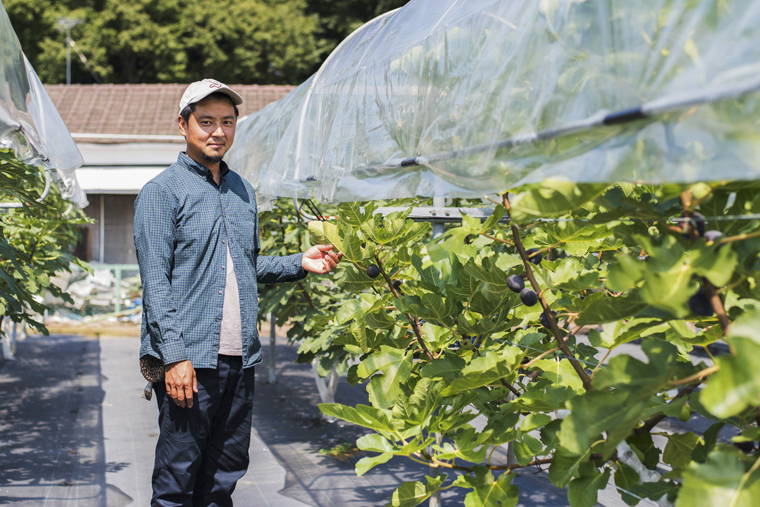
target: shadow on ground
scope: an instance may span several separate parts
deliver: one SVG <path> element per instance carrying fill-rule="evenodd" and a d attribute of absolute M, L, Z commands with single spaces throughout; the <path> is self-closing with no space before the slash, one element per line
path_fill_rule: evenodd
<path fill-rule="evenodd" d="M 286 483 L 280 494 L 316 507 L 361 506 L 384 506 L 389 502 L 394 491 L 403 481 L 424 480 L 424 475 L 431 475 L 430 469 L 403 458 L 396 458 L 373 469 L 362 477 L 357 477 L 354 470 L 355 463 L 366 454 L 362 453 L 343 462 L 319 454 L 319 450 L 345 442 L 353 443 L 369 430 L 342 422 L 327 423 L 322 420 L 317 406 L 319 397 L 312 375 L 311 366 L 295 364 L 296 347 L 277 345 L 277 383 L 269 385 L 267 364 L 257 367 L 257 390 L 254 403 L 254 428 L 277 460 L 287 471 Z M 523 470 L 514 482 L 520 489 L 520 506 L 567 506 L 566 493 L 552 485 L 544 475 L 532 470 Z M 353 388 L 341 379 L 336 395 L 336 402 L 348 405 L 368 404 L 366 391 L 361 385 Z M 466 491 L 457 488 L 443 492 L 443 505 L 463 505 Z M 494 454 L 494 461 L 506 460 L 506 455 Z M 264 344 L 264 358 L 269 356 L 268 346 Z M 252 454 L 252 461 L 257 458 Z"/>
<path fill-rule="evenodd" d="M 73 505 L 72 500 L 86 506 L 105 505 L 105 475 L 101 404 L 104 394 L 100 384 L 99 345 L 97 340 L 58 335 L 50 337 L 31 338 L 19 343 L 16 361 L 5 361 L 0 370 L 0 390 L 3 400 L 0 406 L 0 505 Z"/>

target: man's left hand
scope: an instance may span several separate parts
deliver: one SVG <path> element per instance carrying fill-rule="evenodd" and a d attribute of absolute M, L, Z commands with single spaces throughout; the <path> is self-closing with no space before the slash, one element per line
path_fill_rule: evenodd
<path fill-rule="evenodd" d="M 330 272 L 336 267 L 343 255 L 342 253 L 334 253 L 332 245 L 315 245 L 304 252 L 302 259 L 302 266 L 305 271 L 313 273 L 322 274 Z"/>

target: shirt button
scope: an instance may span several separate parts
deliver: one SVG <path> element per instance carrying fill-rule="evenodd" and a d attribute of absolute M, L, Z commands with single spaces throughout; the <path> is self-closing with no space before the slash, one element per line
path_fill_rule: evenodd
<path fill-rule="evenodd" d="M 221 295 L 223 292 L 224 291 L 220 290 L 217 292 Z"/>
<path fill-rule="evenodd" d="M 222 240 L 222 243 L 225 244 L 226 242 L 226 240 Z"/>
<path fill-rule="evenodd" d="M 221 268 L 224 269 L 225 269 L 226 266 L 222 265 Z"/>
<path fill-rule="evenodd" d="M 220 318 L 216 318 L 216 322 L 219 322 L 220 320 Z"/>

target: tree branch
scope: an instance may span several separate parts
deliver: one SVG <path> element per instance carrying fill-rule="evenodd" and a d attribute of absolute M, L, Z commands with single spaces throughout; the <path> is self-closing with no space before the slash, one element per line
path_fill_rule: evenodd
<path fill-rule="evenodd" d="M 539 465 L 550 464 L 553 462 L 553 458 L 547 458 L 543 459 L 537 459 L 532 461 L 525 465 L 516 464 L 506 465 L 487 465 L 487 469 L 498 471 L 514 470 L 515 469 L 526 468 Z M 430 466 L 435 468 L 440 467 L 471 473 L 474 471 L 474 467 L 468 467 L 442 462 L 435 459 L 426 453 L 422 453 L 421 457 L 423 457 L 431 461 Z M 590 455 L 590 460 L 595 460 L 604 459 L 604 455 L 601 453 L 594 453 Z"/>
<path fill-rule="evenodd" d="M 727 237 L 717 241 L 717 244 L 722 245 L 731 242 L 741 241 L 741 240 L 754 238 L 756 237 L 760 237 L 760 230 L 752 233 L 745 233 L 733 236 Z"/>
<path fill-rule="evenodd" d="M 705 296 L 709 299 L 714 311 L 717 316 L 724 334 L 724 336 L 727 332 L 730 322 L 726 313 L 724 305 L 713 284 L 703 277 L 703 284 L 705 291 Z"/>
<path fill-rule="evenodd" d="M 312 309 L 316 309 L 311 298 L 306 289 L 300 281 L 298 282 L 297 283 L 298 287 L 302 290 L 304 296 L 307 302 Z"/>
<path fill-rule="evenodd" d="M 426 345 L 419 329 L 419 324 L 416 318 L 414 318 L 408 313 L 404 312 L 404 314 L 407 318 L 415 334 L 418 343 L 428 357 L 431 362 L 435 359 Z M 394 286 L 391 279 L 384 269 L 376 251 L 375 258 L 381 273 L 385 279 L 389 289 L 396 299 L 398 299 L 399 295 Z"/>
<path fill-rule="evenodd" d="M 667 417 L 665 414 L 660 413 L 652 416 L 641 426 L 632 431 L 635 436 L 646 432 L 650 432 L 656 425 Z M 695 384 L 687 387 L 680 391 L 668 404 L 671 404 L 678 399 L 688 395 L 694 391 L 698 386 L 700 384 Z"/>
<path fill-rule="evenodd" d="M 549 322 L 551 330 L 557 342 L 558 347 L 568 359 L 583 383 L 585 389 L 589 392 L 593 390 L 589 377 L 585 370 L 576 359 L 565 342 L 561 334 L 556 321 L 552 315 L 548 304 L 545 298 L 541 295 L 539 301 L 543 309 L 544 314 Z M 541 294 L 541 289 L 537 282 L 531 267 L 531 263 L 528 255 L 520 239 L 519 230 L 516 225 L 511 225 L 511 229 L 513 234 L 515 245 L 523 261 L 527 276 L 536 294 Z M 504 196 L 505 208 L 508 204 L 506 193 Z"/>
<path fill-rule="evenodd" d="M 700 380 L 700 383 L 703 378 L 709 375 L 718 371 L 720 366 L 714 365 L 695 374 L 680 380 L 676 381 L 672 381 L 667 384 L 672 385 L 682 385 L 687 384 L 696 380 Z"/>
<path fill-rule="evenodd" d="M 515 396 L 516 397 L 520 397 L 520 393 L 508 382 L 504 379 L 500 379 L 501 382 L 503 386 L 507 387 Z"/>

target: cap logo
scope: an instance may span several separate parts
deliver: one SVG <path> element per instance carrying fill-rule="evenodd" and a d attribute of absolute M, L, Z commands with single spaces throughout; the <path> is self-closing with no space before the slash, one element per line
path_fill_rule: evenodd
<path fill-rule="evenodd" d="M 220 88 L 223 86 L 219 83 L 210 83 L 209 86 L 209 88 Z"/>

